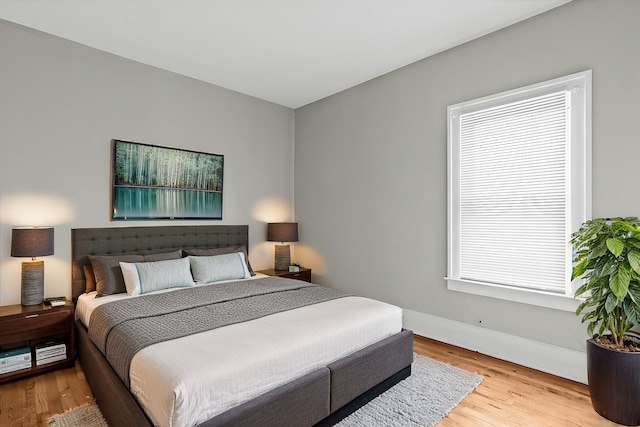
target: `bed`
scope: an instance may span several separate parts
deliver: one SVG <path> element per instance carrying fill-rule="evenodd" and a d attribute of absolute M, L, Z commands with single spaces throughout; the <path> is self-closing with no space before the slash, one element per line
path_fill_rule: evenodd
<path fill-rule="evenodd" d="M 360 297 L 333 295 L 335 291 L 298 281 L 249 275 L 239 282 L 217 282 L 216 286 L 200 286 L 169 292 L 153 292 L 143 297 L 128 297 L 116 294 L 93 299 L 86 291 L 86 269 L 90 264 L 89 257 L 132 254 L 149 258 L 186 249 L 194 253 L 222 248 L 248 248 L 248 225 L 214 225 L 210 226 L 186 226 L 81 228 L 72 230 L 72 295 L 77 304 L 77 354 L 90 387 L 108 423 L 114 426 L 122 425 L 281 426 L 316 426 L 332 425 L 385 390 L 410 375 L 413 356 L 413 339 L 411 331 L 403 330 L 398 318 L 397 307 Z M 136 349 L 126 369 L 105 350 L 95 336 L 102 309 L 85 304 L 85 298 L 109 309 L 121 303 L 103 303 L 111 299 L 122 299 L 133 314 L 148 306 L 159 307 L 183 304 L 191 310 L 190 304 L 209 298 L 209 292 L 236 292 L 270 290 L 237 299 L 243 304 L 256 298 L 250 307 L 258 307 L 256 315 L 218 328 L 151 343 L 140 350 Z M 271 308 L 281 299 L 275 291 L 293 295 L 322 294 L 318 302 L 305 302 L 291 308 Z M 141 339 L 122 336 L 123 346 Z M 176 389 L 163 390 L 167 384 L 179 384 Z M 207 393 L 224 395 L 222 402 Z M 174 369 L 180 360 L 191 360 Z M 135 318 L 128 325 L 146 320 Z M 137 332 L 148 327 L 130 327 Z M 209 310 L 208 305 L 192 310 Z M 254 312 L 240 307 L 241 313 Z M 260 314 L 262 309 L 275 311 Z"/>

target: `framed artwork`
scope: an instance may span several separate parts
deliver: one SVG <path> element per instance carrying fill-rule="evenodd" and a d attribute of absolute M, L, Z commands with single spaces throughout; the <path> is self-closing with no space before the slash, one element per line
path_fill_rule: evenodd
<path fill-rule="evenodd" d="M 112 220 L 175 219 L 222 219 L 223 171 L 224 156 L 220 155 L 151 145 L 118 140 L 113 140 L 112 169 Z"/>

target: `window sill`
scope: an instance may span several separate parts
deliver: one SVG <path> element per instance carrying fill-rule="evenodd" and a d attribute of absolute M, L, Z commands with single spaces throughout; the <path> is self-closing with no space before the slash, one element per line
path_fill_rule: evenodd
<path fill-rule="evenodd" d="M 447 282 L 447 288 L 450 290 L 505 300 L 515 302 L 549 308 L 564 311 L 575 312 L 581 301 L 569 296 L 527 289 L 513 288 L 497 285 L 460 279 L 455 279 L 444 277 Z"/>

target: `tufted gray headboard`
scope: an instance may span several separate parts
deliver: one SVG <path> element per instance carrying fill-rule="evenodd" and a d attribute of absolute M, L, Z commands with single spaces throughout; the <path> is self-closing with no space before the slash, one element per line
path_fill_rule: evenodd
<path fill-rule="evenodd" d="M 85 290 L 85 281 L 83 265 L 89 264 L 88 255 L 102 255 L 132 253 L 143 254 L 159 253 L 186 248 L 212 248 L 245 245 L 248 251 L 248 225 L 206 225 L 200 226 L 117 227 L 107 228 L 79 228 L 71 230 L 72 250 L 72 295 L 74 302 Z"/>

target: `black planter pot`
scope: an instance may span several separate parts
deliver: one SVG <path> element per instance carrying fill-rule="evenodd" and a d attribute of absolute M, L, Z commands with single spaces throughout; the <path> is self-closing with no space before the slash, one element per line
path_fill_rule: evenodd
<path fill-rule="evenodd" d="M 612 421 L 623 425 L 634 426 L 640 425 L 640 352 L 624 352 L 603 347 L 598 344 L 591 338 L 587 343 L 587 359 L 588 383 L 593 407 L 598 414 Z"/>

